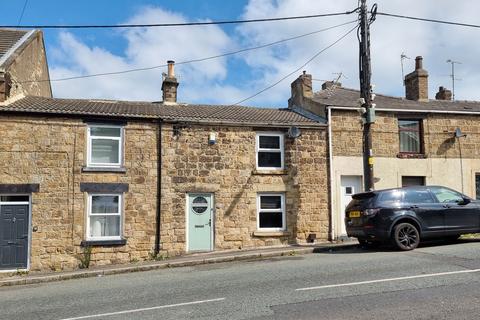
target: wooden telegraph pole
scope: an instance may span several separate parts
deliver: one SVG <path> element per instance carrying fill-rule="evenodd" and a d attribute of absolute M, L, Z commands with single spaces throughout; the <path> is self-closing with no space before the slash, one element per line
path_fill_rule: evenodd
<path fill-rule="evenodd" d="M 376 3 L 372 8 L 370 18 L 368 18 L 368 14 L 366 0 L 361 0 L 360 13 L 360 21 L 359 66 L 360 88 L 363 129 L 363 156 L 364 178 L 364 191 L 374 190 L 374 172 L 373 168 L 374 162 L 372 146 L 372 140 L 371 127 L 375 120 L 375 106 L 372 102 L 375 95 L 372 93 L 371 76 L 370 43 L 370 32 L 369 28 L 371 23 L 375 20 L 376 8 L 377 8 Z"/>

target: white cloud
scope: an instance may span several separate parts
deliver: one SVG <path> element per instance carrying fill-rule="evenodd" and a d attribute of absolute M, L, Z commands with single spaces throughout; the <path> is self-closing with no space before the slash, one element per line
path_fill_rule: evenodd
<path fill-rule="evenodd" d="M 122 54 L 115 54 L 108 50 L 108 45 L 89 46 L 83 40 L 68 33 L 61 33 L 59 37 L 59 47 L 54 49 L 51 77 L 56 78 L 84 74 L 113 71 L 164 64 L 169 59 L 181 61 L 211 56 L 250 46 L 259 45 L 321 29 L 358 18 L 356 14 L 346 16 L 264 23 L 241 24 L 228 34 L 218 26 L 136 29 L 120 32 L 118 36 L 126 42 L 126 48 Z M 476 58 L 480 52 L 480 46 L 474 41 L 478 36 L 478 29 L 457 27 L 378 16 L 371 28 L 373 79 L 377 92 L 403 96 L 400 57 L 402 51 L 413 59 L 404 61 L 405 74 L 413 70 L 415 56 L 420 55 L 424 56 L 424 66 L 430 73 L 430 98 L 434 95 L 440 85 L 451 88 L 450 67 L 445 61 L 450 58 L 462 62 L 457 68 L 457 77 L 463 80 L 456 83 L 456 94 L 459 99 L 480 99 L 480 94 L 475 85 L 480 78 L 480 62 Z M 263 49 L 253 51 L 230 58 L 215 59 L 204 62 L 176 66 L 176 73 L 180 82 L 179 101 L 202 103 L 218 103 L 229 104 L 243 99 L 273 83 L 300 66 L 317 52 L 332 43 L 353 26 L 349 25 Z M 161 100 L 161 72 L 166 70 L 157 69 L 152 71 L 53 83 L 55 96 L 87 98 L 91 97 L 142 100 Z M 438 19 L 475 23 L 480 3 L 470 0 L 456 2 L 453 10 L 451 1 L 378 0 L 378 11 Z M 330 80 L 336 77 L 335 73 L 341 72 L 348 77 L 341 80 L 344 86 L 358 88 L 358 46 L 355 31 L 345 39 L 322 54 L 305 68 L 315 79 Z M 357 1 L 261 0 L 250 0 L 239 17 L 248 19 L 349 11 L 357 5 Z M 285 106 L 290 93 L 290 84 L 303 70 L 299 71 L 275 87 L 244 103 L 249 105 Z M 183 22 L 190 20 L 183 15 L 156 7 L 145 7 L 131 18 L 127 23 Z M 314 82 L 314 89 L 318 90 L 322 82 Z"/>
<path fill-rule="evenodd" d="M 51 79 L 78 75 L 99 73 L 162 65 L 168 60 L 174 59 L 178 62 L 217 55 L 235 47 L 230 38 L 218 27 L 212 26 L 185 28 L 148 28 L 134 29 L 120 33 L 127 46 L 124 55 L 116 55 L 101 47 L 90 47 L 70 33 L 64 32 L 59 35 L 60 47 L 55 50 L 55 62 L 51 69 Z M 140 72 L 104 77 L 87 78 L 61 82 L 53 82 L 53 89 L 56 97 L 100 98 L 108 98 L 134 100 L 161 100 L 161 73 L 167 70 L 163 68 L 144 72 Z M 202 94 L 210 94 L 206 86 L 218 87 L 227 74 L 226 58 L 222 58 L 200 63 L 180 65 L 176 65 L 176 75 L 180 82 L 179 101 L 199 101 Z M 159 21 L 177 23 L 188 21 L 182 15 L 151 7 L 146 7 L 130 19 L 127 23 L 155 23 Z M 218 98 L 212 94 L 202 101 L 218 102 Z M 225 89 L 233 94 L 236 90 L 227 85 Z"/>

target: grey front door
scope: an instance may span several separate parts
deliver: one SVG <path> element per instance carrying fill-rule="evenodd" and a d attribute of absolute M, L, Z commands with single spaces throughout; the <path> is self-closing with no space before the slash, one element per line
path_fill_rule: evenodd
<path fill-rule="evenodd" d="M 27 268 L 28 254 L 28 238 L 29 216 L 29 205 L 0 205 L 0 269 L 8 269 Z"/>

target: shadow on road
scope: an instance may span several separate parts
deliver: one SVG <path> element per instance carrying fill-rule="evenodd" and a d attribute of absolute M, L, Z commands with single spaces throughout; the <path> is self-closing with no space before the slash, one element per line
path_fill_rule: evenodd
<path fill-rule="evenodd" d="M 356 254 L 360 253 L 383 252 L 401 252 L 390 244 L 387 243 L 383 244 L 371 245 L 365 246 L 359 245 L 346 248 L 333 248 L 327 252 L 323 250 L 314 250 L 314 253 L 335 254 Z M 464 244 L 469 243 L 480 243 L 480 239 L 469 239 L 447 240 L 437 239 L 435 240 L 426 240 L 421 242 L 418 248 L 425 248 L 441 246 L 452 245 Z"/>

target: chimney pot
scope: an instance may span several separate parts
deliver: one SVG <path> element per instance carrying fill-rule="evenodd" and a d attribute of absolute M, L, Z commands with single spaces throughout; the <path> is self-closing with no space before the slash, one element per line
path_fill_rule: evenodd
<path fill-rule="evenodd" d="M 179 84 L 176 78 L 175 79 L 174 68 L 174 63 L 176 63 L 172 60 L 168 60 L 167 62 L 168 70 L 167 76 L 163 79 L 162 85 L 163 97 L 163 102 L 166 103 L 176 103 L 177 101 L 177 88 Z"/>
<path fill-rule="evenodd" d="M 421 56 L 417 56 L 415 60 L 415 70 L 423 69 L 423 57 Z"/>
<path fill-rule="evenodd" d="M 168 69 L 168 77 L 172 78 L 175 77 L 174 72 L 174 67 L 175 61 L 171 60 L 169 60 L 167 61 Z"/>

